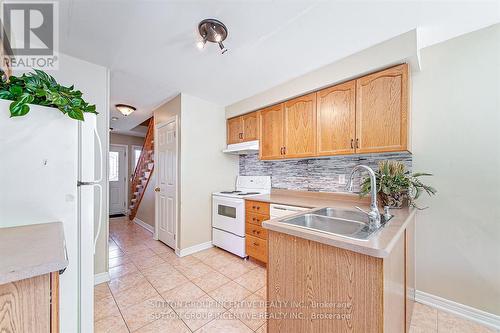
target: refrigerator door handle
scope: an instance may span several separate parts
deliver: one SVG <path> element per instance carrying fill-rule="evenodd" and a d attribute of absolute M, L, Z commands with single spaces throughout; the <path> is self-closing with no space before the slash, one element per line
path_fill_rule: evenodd
<path fill-rule="evenodd" d="M 94 243 L 94 255 L 96 251 L 96 245 L 100 234 L 102 222 L 102 209 L 103 189 L 102 185 L 98 184 L 93 184 L 93 186 L 97 187 L 99 190 L 99 208 L 98 221 L 97 232 L 95 236 Z"/>
<path fill-rule="evenodd" d="M 100 163 L 100 171 L 99 178 L 94 181 L 97 182 L 101 182 L 103 179 L 104 170 L 103 169 L 104 162 L 103 157 L 103 151 L 102 142 L 100 137 L 97 131 L 97 129 L 98 128 L 94 127 L 94 134 L 97 140 L 99 149 Z"/>

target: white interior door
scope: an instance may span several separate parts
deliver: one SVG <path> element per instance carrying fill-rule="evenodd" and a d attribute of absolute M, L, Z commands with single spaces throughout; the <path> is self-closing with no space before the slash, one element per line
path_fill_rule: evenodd
<path fill-rule="evenodd" d="M 109 160 L 109 196 L 110 200 L 109 207 L 109 214 L 115 214 L 126 213 L 126 201 L 127 197 L 126 178 L 126 146 L 110 145 Z"/>
<path fill-rule="evenodd" d="M 165 124 L 159 125 L 156 129 L 156 150 L 155 148 L 156 162 L 155 171 L 157 175 L 156 179 L 157 183 L 155 190 L 156 223 L 158 239 L 174 249 L 176 248 L 175 244 L 176 232 L 177 210 L 177 195 L 176 191 L 177 185 L 177 144 L 176 131 L 177 127 L 175 118 Z"/>

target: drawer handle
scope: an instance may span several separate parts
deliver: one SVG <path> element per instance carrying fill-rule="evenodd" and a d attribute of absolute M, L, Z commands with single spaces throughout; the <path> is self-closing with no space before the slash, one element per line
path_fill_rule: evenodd
<path fill-rule="evenodd" d="M 259 207 L 258 205 L 256 208 L 257 210 L 261 208 Z"/>
<path fill-rule="evenodd" d="M 256 206 L 252 206 L 252 209 L 256 209 Z"/>
<path fill-rule="evenodd" d="M 255 242 L 252 244 L 255 246 L 259 246 L 259 244 Z"/>

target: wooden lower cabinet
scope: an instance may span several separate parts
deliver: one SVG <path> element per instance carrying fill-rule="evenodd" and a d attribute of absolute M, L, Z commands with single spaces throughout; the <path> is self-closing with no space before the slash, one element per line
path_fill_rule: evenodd
<path fill-rule="evenodd" d="M 249 257 L 256 259 L 267 264 L 268 250 L 267 238 L 268 234 L 267 230 L 262 227 L 262 222 L 267 220 L 271 217 L 269 215 L 270 207 L 269 203 L 246 200 L 245 205 L 245 226 L 246 252 Z"/>
<path fill-rule="evenodd" d="M 245 207 L 246 213 L 259 215 L 262 217 L 266 217 L 266 219 L 269 219 L 270 211 L 270 204 L 265 202 L 261 202 L 255 201 L 246 200 L 245 203 Z"/>
<path fill-rule="evenodd" d="M 51 273 L 0 285 L 0 332 L 18 333 L 31 332 L 35 332 L 39 333 L 48 332 L 54 333 L 59 331 L 59 296 L 59 272 Z"/>
<path fill-rule="evenodd" d="M 262 262 L 267 263 L 267 240 L 252 236 L 251 236 L 247 234 L 246 237 L 246 247 L 247 255 L 252 258 L 256 259 Z"/>
<path fill-rule="evenodd" d="M 414 294 L 408 292 L 414 280 L 411 276 L 414 272 L 414 257 L 408 255 L 413 249 L 414 243 L 410 241 L 413 237 L 412 223 L 398 240 L 388 257 L 382 259 L 327 245 L 274 231 L 268 231 L 268 242 L 269 260 L 267 264 L 268 291 L 268 332 L 276 333 L 280 332 L 293 333 L 311 332 L 326 333 L 332 332 L 397 333 L 408 332 L 414 298 Z"/>

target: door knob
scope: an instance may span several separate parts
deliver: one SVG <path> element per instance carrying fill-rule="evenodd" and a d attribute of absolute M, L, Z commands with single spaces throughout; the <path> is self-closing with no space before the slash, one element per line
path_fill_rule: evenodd
<path fill-rule="evenodd" d="M 160 188 L 158 187 L 157 187 L 153 190 L 156 192 L 160 192 Z"/>

